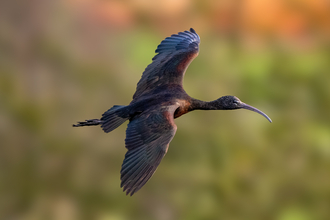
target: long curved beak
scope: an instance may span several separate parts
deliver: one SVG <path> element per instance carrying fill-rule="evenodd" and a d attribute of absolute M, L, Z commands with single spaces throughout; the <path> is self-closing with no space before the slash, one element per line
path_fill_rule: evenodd
<path fill-rule="evenodd" d="M 271 123 L 272 121 L 266 114 L 256 108 L 249 105 L 245 103 L 241 102 L 240 104 L 240 108 L 246 109 L 252 111 L 256 112 L 257 113 L 258 113 L 263 116 Z"/>

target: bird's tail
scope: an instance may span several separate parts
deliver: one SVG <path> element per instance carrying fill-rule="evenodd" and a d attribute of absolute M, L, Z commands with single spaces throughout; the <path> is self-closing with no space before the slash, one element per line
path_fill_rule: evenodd
<path fill-rule="evenodd" d="M 129 114 L 127 114 L 126 109 L 127 111 L 127 106 L 121 105 L 115 105 L 103 114 L 101 119 L 102 123 L 101 127 L 106 133 L 110 132 L 118 127 L 122 124 L 127 120 L 129 119 Z"/>
<path fill-rule="evenodd" d="M 103 114 L 101 119 L 94 119 L 86 120 L 83 122 L 77 122 L 79 123 L 73 125 L 73 127 L 90 126 L 101 125 L 102 129 L 107 133 L 117 128 L 118 127 L 127 120 L 130 118 L 124 109 L 127 106 L 123 106 L 115 105 Z"/>

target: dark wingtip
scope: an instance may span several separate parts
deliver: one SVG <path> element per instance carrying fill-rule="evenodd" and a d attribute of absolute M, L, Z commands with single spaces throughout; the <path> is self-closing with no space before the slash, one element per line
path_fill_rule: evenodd
<path fill-rule="evenodd" d="M 123 192 L 127 195 L 125 196 L 131 196 L 136 192 L 123 188 Z"/>
<path fill-rule="evenodd" d="M 196 31 L 192 28 L 190 28 L 190 32 L 195 33 L 196 35 Z"/>

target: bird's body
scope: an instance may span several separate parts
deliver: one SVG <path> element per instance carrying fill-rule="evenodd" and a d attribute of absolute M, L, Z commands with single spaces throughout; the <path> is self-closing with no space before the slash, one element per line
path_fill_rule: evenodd
<path fill-rule="evenodd" d="M 269 117 L 257 109 L 242 102 L 237 98 L 233 96 L 223 96 L 216 100 L 209 102 L 200 101 L 189 96 L 183 88 L 182 84 L 185 71 L 192 60 L 198 55 L 200 39 L 194 30 L 190 28 L 190 31 L 185 31 L 164 39 L 157 48 L 153 61 L 145 70 L 140 80 L 137 85 L 136 91 L 130 104 L 126 106 L 120 106 L 116 105 L 104 113 L 100 119 L 87 120 L 74 125 L 74 127 L 100 125 L 105 132 L 109 132 L 115 129 L 127 120 L 130 120 L 126 132 L 125 146 L 128 150 L 125 156 L 121 171 L 121 185 L 126 193 L 132 195 L 142 187 L 150 178 L 156 170 L 161 160 L 166 154 L 168 147 L 176 132 L 177 128 L 174 122 L 174 119 L 194 110 L 229 110 L 242 108 L 254 111 L 262 115 L 271 121 Z"/>

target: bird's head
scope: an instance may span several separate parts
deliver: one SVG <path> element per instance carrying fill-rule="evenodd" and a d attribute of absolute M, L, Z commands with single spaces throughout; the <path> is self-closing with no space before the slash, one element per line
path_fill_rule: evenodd
<path fill-rule="evenodd" d="M 223 96 L 218 99 L 217 98 L 217 103 L 221 108 L 221 109 L 225 110 L 244 109 L 250 110 L 260 114 L 266 118 L 269 122 L 272 122 L 272 120 L 264 113 L 256 108 L 249 105 L 239 100 L 237 97 L 233 96 Z"/>

